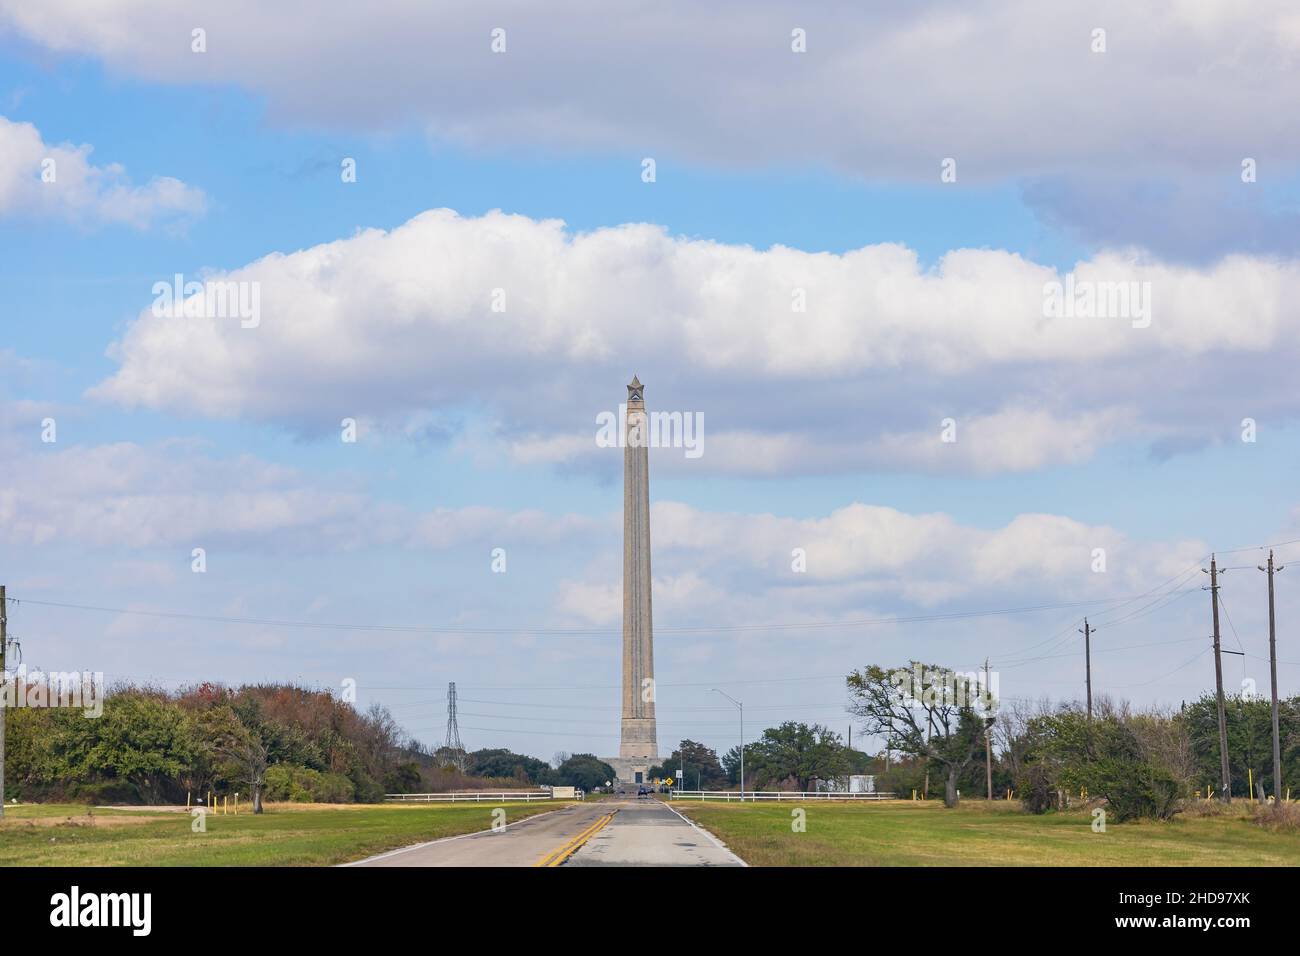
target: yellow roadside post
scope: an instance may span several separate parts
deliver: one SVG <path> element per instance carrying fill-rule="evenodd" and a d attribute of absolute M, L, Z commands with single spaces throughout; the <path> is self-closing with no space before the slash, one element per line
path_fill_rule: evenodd
<path fill-rule="evenodd" d="M 223 796 L 222 803 L 222 814 L 227 816 L 228 806 L 228 796 Z"/>
<path fill-rule="evenodd" d="M 1248 767 L 1248 791 L 1249 799 L 1254 803 L 1253 774 L 1253 770 Z"/>
<path fill-rule="evenodd" d="M 191 807 L 191 792 L 187 790 L 187 801 L 186 806 L 187 812 Z"/>
<path fill-rule="evenodd" d="M 237 815 L 238 809 L 238 799 L 239 793 L 235 791 L 234 798 L 234 804 L 233 811 L 235 815 Z"/>

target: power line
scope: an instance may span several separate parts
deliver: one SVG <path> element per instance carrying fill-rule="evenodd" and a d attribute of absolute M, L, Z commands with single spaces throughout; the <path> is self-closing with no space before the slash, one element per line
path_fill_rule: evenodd
<path fill-rule="evenodd" d="M 1251 546 L 1228 550 L 1220 550 L 1216 553 L 1228 554 L 1241 553 L 1257 550 L 1276 549 L 1293 544 L 1300 543 L 1300 538 L 1295 538 L 1284 541 L 1255 546 Z"/>
<path fill-rule="evenodd" d="M 582 637 L 603 637 L 621 633 L 621 628 L 609 628 L 471 627 L 448 625 L 408 625 L 326 622 L 238 617 L 124 608 L 20 598 L 9 598 L 14 603 L 54 608 L 214 623 L 330 630 L 501 636 L 530 635 Z M 739 633 L 778 630 L 823 629 L 931 622 L 1031 613 L 1039 611 L 1103 605 L 1126 601 L 1133 598 L 1110 598 L 1003 608 L 837 621 L 821 621 L 731 625 L 665 626 L 655 628 L 658 633 Z"/>
<path fill-rule="evenodd" d="M 1151 684 L 1156 683 L 1182 670 L 1212 651 L 1214 647 L 1210 646 L 1203 649 L 1194 656 L 1169 672 L 1151 680 L 1134 684 L 1122 685 L 1118 685 L 1117 689 L 1127 689 L 1148 686 Z"/>
<path fill-rule="evenodd" d="M 1198 637 L 1156 642 L 1149 642 L 1100 649 L 1101 651 L 1110 652 L 1185 643 L 1196 640 L 1202 640 Z M 1073 652 L 1035 657 L 1000 665 L 1000 669 L 1008 669 L 1043 660 L 1082 656 L 1085 651 L 1073 651 Z M 1094 649 L 1093 654 L 1101 652 Z"/>
<path fill-rule="evenodd" d="M 1239 648 L 1244 652 L 1244 646 L 1237 632 L 1220 590 L 1219 599 L 1219 603 L 1229 624 L 1230 629 L 1233 633 L 1234 639 L 1238 644 Z"/>

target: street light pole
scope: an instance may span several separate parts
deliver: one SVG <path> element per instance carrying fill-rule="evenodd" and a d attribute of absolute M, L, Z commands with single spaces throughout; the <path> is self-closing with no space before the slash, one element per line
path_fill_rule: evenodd
<path fill-rule="evenodd" d="M 743 703 L 735 698 L 714 687 L 713 692 L 717 692 L 729 700 L 738 707 L 740 724 L 740 766 L 739 770 L 740 776 L 740 799 L 743 803 L 745 790 L 744 783 L 744 749 L 745 741 L 743 725 Z"/>

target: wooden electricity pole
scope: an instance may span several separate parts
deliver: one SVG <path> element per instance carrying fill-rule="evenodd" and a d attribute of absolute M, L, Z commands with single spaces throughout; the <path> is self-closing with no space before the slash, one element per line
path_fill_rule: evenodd
<path fill-rule="evenodd" d="M 1092 696 L 1091 669 L 1090 662 L 1090 627 L 1086 616 L 1084 622 L 1084 627 L 1081 632 L 1085 637 L 1086 686 L 1087 700 L 1087 716 L 1090 723 L 1093 717 Z"/>
<path fill-rule="evenodd" d="M 1282 767 L 1280 754 L 1279 716 L 1277 670 L 1274 589 L 1274 574 L 1285 566 L 1275 567 L 1273 553 L 1270 549 L 1266 567 L 1258 568 L 1267 573 L 1268 583 L 1269 637 L 1272 706 L 1273 784 L 1275 801 L 1280 801 L 1284 792 L 1282 785 Z"/>
<path fill-rule="evenodd" d="M 987 799 L 991 801 L 993 799 L 991 765 L 991 733 L 992 727 L 991 723 L 986 726 L 985 740 L 986 748 L 986 765 Z M 985 669 L 985 680 L 984 697 L 986 708 L 990 706 L 991 698 L 989 687 L 989 662 L 986 656 Z"/>
<path fill-rule="evenodd" d="M 1217 565 L 1213 554 L 1209 572 L 1211 582 L 1213 635 L 1213 643 L 1215 659 L 1217 710 L 1221 764 L 1220 799 L 1224 802 L 1231 802 L 1230 775 L 1227 742 L 1226 718 L 1223 689 L 1218 598 Z"/>

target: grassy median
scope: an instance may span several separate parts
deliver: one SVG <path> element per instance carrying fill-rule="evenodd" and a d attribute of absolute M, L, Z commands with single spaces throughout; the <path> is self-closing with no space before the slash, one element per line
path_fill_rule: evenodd
<path fill-rule="evenodd" d="M 1203 816 L 1181 815 L 1168 822 L 1146 821 L 1107 825 L 1105 833 L 1093 832 L 1090 812 L 1083 810 L 1034 816 L 1023 812 L 1018 803 L 968 801 L 949 811 L 939 802 L 894 801 L 874 803 L 701 803 L 679 799 L 672 806 L 715 834 L 748 864 L 763 866 L 978 866 L 999 865 L 1076 866 L 1300 866 L 1300 833 L 1266 830 L 1249 819 L 1250 807 L 1242 802 L 1221 814 Z M 795 808 L 805 811 L 806 832 L 792 831 Z"/>
<path fill-rule="evenodd" d="M 86 807 L 82 805 L 37 805 L 7 806 L 0 827 L 0 866 L 98 866 L 121 865 L 170 866 L 282 866 L 327 865 L 345 862 L 416 843 L 490 828 L 496 803 L 471 804 L 351 805 L 269 804 L 264 814 L 208 815 L 205 832 L 191 832 L 192 819 L 185 811 Z M 559 802 L 502 803 L 508 823 L 569 804 Z"/>

